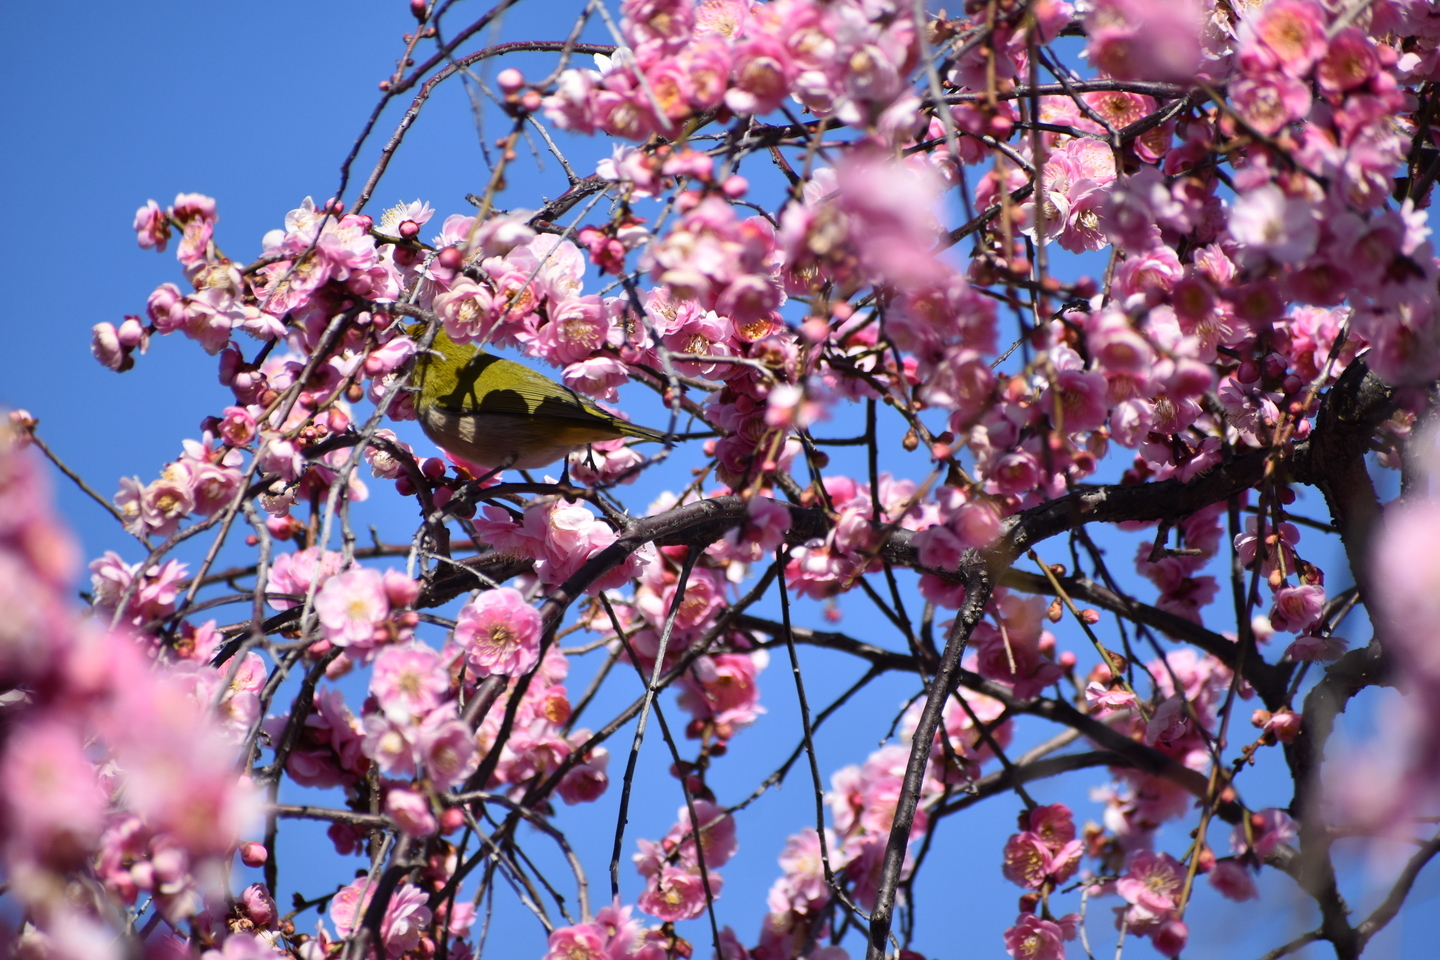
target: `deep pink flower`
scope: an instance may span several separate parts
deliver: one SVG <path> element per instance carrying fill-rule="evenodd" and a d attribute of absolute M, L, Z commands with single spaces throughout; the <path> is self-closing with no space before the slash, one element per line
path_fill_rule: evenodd
<path fill-rule="evenodd" d="M 486 591 L 463 607 L 456 620 L 455 639 L 466 651 L 471 668 L 480 676 L 499 675 L 518 676 L 528 672 L 538 662 L 540 637 L 543 624 L 539 612 L 527 603 L 520 592 L 507 586 Z"/>
<path fill-rule="evenodd" d="M 1004 936 L 1006 952 L 1019 960 L 1065 960 L 1064 941 L 1068 939 L 1062 926 L 1052 921 L 1042 919 L 1032 914 L 1022 914 L 1017 920 L 1016 925 L 1006 930 Z"/>
<path fill-rule="evenodd" d="M 705 886 L 701 876 L 672 867 L 666 866 L 650 877 L 646 887 L 637 900 L 637 906 L 646 913 L 666 922 L 690 919 L 698 916 L 704 911 L 707 900 Z M 722 883 L 719 874 L 710 871 L 708 875 L 710 895 L 712 899 L 718 897 Z"/>

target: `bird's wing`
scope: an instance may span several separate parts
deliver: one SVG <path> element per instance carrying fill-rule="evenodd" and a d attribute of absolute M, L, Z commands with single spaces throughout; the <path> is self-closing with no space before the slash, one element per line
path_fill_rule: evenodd
<path fill-rule="evenodd" d="M 438 406 L 458 413 L 475 412 L 554 418 L 602 428 L 610 427 L 618 437 L 622 431 L 610 426 L 618 420 L 574 391 L 520 364 L 482 353 L 468 362 L 460 377 L 457 391 L 436 397 Z"/>

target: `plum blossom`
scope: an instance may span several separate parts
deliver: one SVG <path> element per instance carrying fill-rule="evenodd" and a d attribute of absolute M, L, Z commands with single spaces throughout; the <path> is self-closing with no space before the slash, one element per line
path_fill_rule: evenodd
<path fill-rule="evenodd" d="M 390 612 L 389 600 L 384 588 L 384 577 L 381 572 L 368 568 L 355 568 L 329 578 L 315 596 L 314 606 L 326 639 L 337 646 L 365 648 L 373 642 L 376 626 L 388 617 Z"/>
<path fill-rule="evenodd" d="M 456 641 L 466 650 L 469 663 L 479 676 L 499 675 L 518 676 L 529 672 L 539 660 L 540 636 L 543 624 L 539 614 L 515 588 L 503 587 L 483 592 L 463 607 L 458 616 L 455 631 Z"/>

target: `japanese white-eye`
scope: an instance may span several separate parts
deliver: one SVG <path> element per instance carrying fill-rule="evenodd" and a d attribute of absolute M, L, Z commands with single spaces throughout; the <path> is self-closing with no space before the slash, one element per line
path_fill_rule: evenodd
<path fill-rule="evenodd" d="M 626 436 L 663 442 L 663 433 L 626 422 L 609 413 L 575 391 L 520 364 L 485 352 L 472 344 L 457 344 L 439 329 L 429 352 L 417 358 L 413 381 L 418 387 L 415 405 L 420 424 L 429 439 L 458 458 L 488 469 L 535 469 L 552 463 L 589 444 Z"/>

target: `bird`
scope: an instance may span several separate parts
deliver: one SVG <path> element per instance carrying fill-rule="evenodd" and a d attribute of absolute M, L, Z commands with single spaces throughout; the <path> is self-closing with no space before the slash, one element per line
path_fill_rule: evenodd
<path fill-rule="evenodd" d="M 549 465 L 590 444 L 625 437 L 664 443 L 668 435 L 621 420 L 573 390 L 521 364 L 491 354 L 472 344 L 457 344 L 442 329 L 437 331 L 430 351 L 419 354 L 413 374 L 418 386 L 415 408 L 424 433 L 440 447 L 464 461 L 494 471 L 506 469 L 529 470 Z"/>

